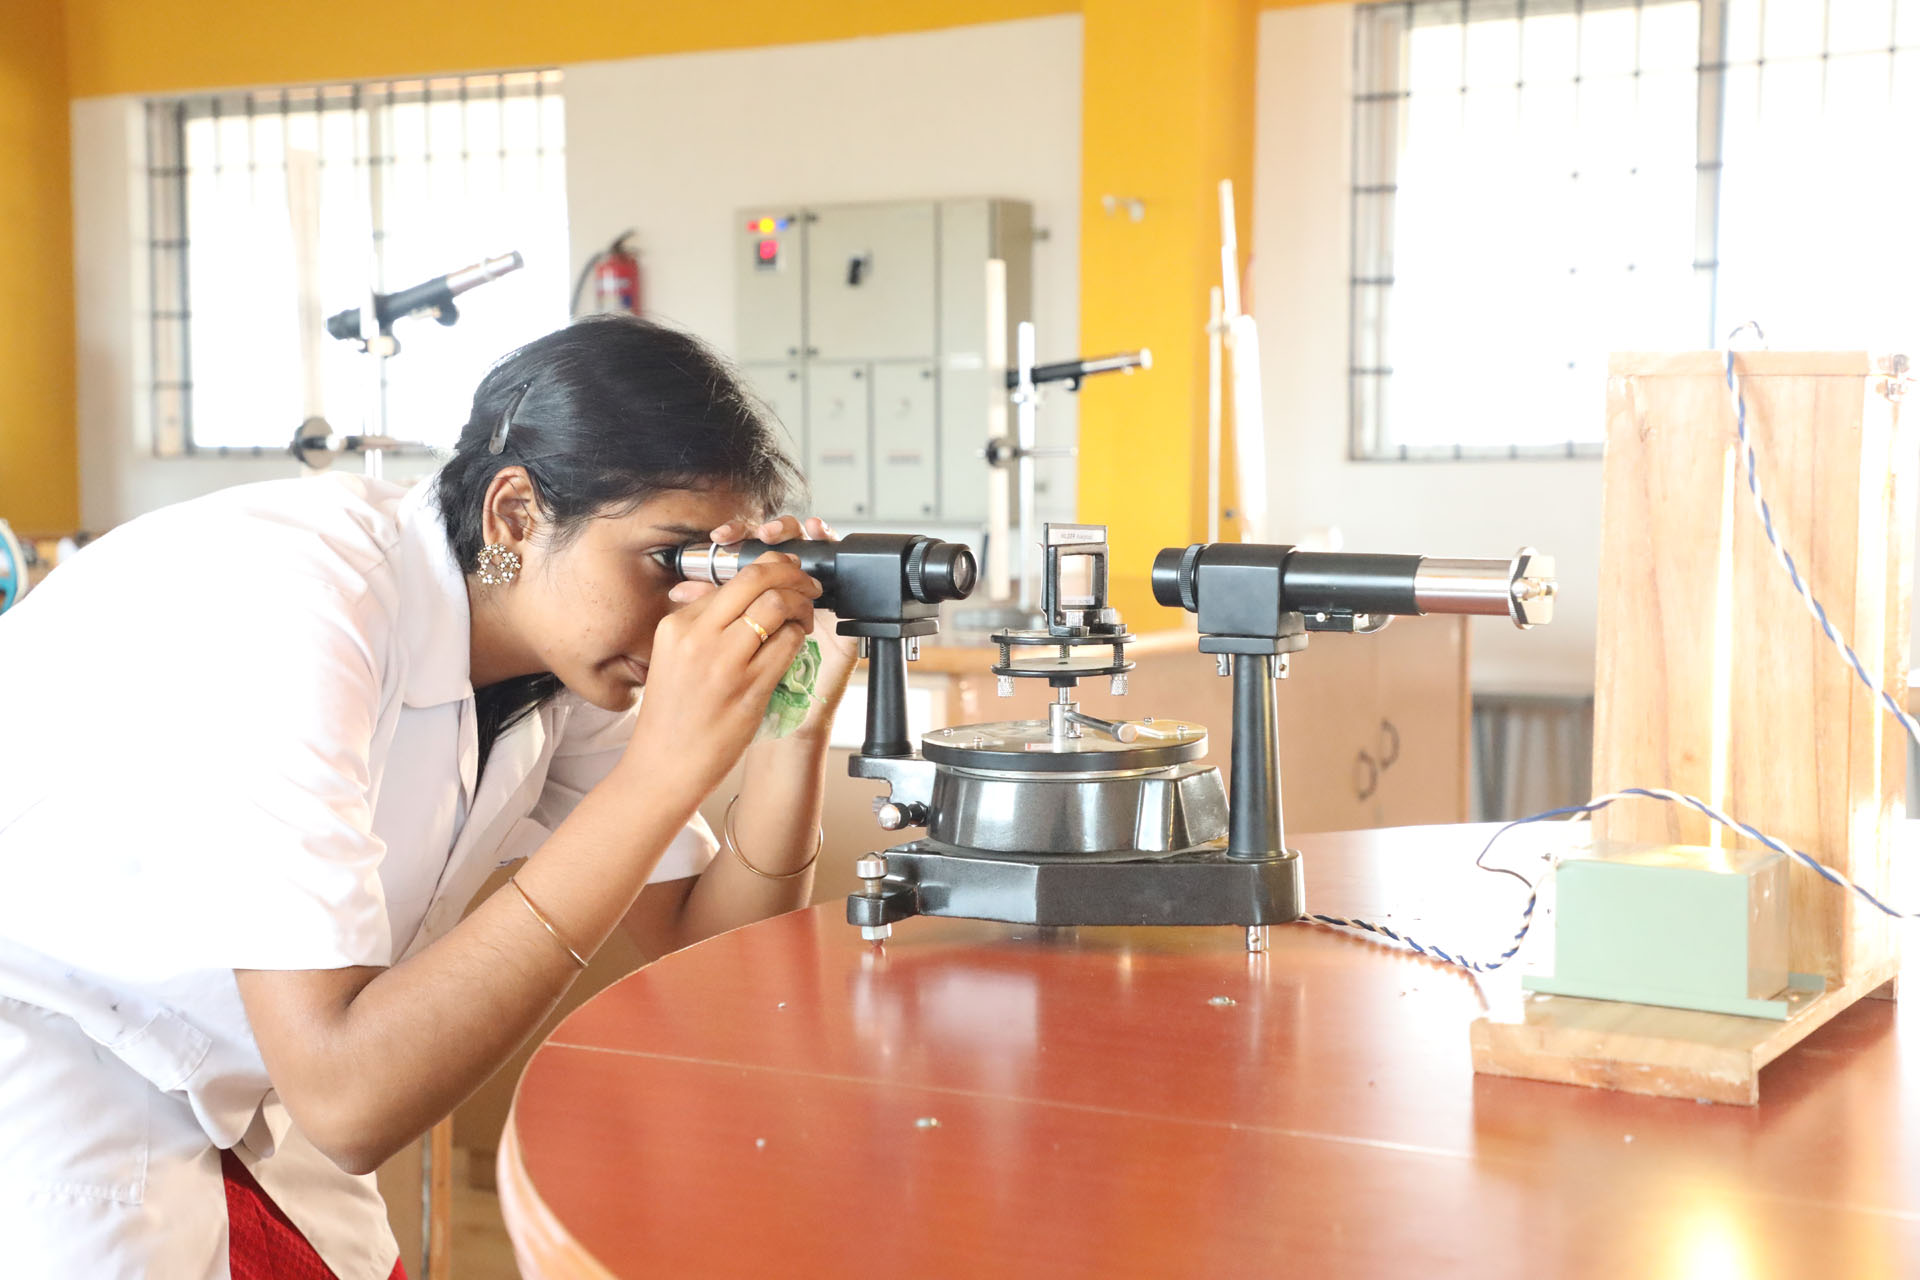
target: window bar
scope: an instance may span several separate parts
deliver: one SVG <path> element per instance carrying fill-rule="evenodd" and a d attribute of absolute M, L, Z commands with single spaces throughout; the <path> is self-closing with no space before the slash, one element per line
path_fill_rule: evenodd
<path fill-rule="evenodd" d="M 157 103 L 148 103 L 146 114 L 149 170 L 147 180 L 147 192 L 149 204 L 148 299 L 155 313 L 149 316 L 148 330 L 150 359 L 148 405 L 151 442 L 156 452 L 164 452 L 163 431 L 157 362 L 159 350 L 158 331 L 162 322 L 159 316 L 159 261 L 162 249 L 159 239 L 153 236 L 154 224 L 153 210 L 158 209 L 163 195 L 161 154 L 162 120 L 166 108 Z"/>
<path fill-rule="evenodd" d="M 535 155 L 537 159 L 544 161 L 547 151 L 545 99 L 546 75 L 543 71 L 535 76 L 533 88 L 535 111 L 535 125 L 534 134 L 536 141 Z M 545 175 L 544 164 L 537 166 L 544 183 Z"/>
<path fill-rule="evenodd" d="M 191 346 L 189 341 L 191 305 L 190 239 L 187 192 L 189 176 L 186 152 L 187 109 L 183 103 L 162 109 L 158 114 L 162 127 L 158 134 L 167 154 L 168 166 L 177 176 L 150 187 L 150 198 L 167 203 L 176 243 L 166 251 L 171 268 L 167 297 L 176 298 L 181 319 L 172 323 L 171 362 L 166 370 L 154 367 L 155 446 L 165 446 L 168 452 L 192 452 Z M 153 254 L 152 306 L 159 304 L 158 277 L 159 252 Z M 174 419 L 169 423 L 161 410 L 170 400 Z M 160 321 L 156 318 L 154 329 L 157 337 Z M 164 391 L 175 391 L 172 397 L 163 396 Z"/>
<path fill-rule="evenodd" d="M 386 263 L 385 171 L 390 159 L 397 161 L 397 152 L 390 158 L 386 149 L 392 140 L 395 84 L 390 81 L 384 85 L 385 101 L 381 107 L 367 106 L 364 116 L 366 127 L 368 208 L 373 248 L 371 267 L 373 279 L 369 291 L 382 292 L 387 291 Z M 375 401 L 372 407 L 377 417 L 368 426 L 374 434 L 387 435 L 389 389 L 387 359 L 371 355 L 375 363 L 377 378 Z M 430 86 L 426 86 L 422 97 L 430 100 Z M 431 157 L 429 132 L 429 162 Z"/>
<path fill-rule="evenodd" d="M 1827 105 L 1827 98 L 1829 83 L 1831 43 L 1831 0 L 1822 0 L 1822 30 L 1820 55 L 1821 67 L 1821 109 L 1824 116 Z"/>
<path fill-rule="evenodd" d="M 422 79 L 421 86 L 422 154 L 424 159 L 425 189 L 430 202 L 435 196 L 435 176 L 434 114 L 432 110 L 434 95 L 432 79 Z"/>
<path fill-rule="evenodd" d="M 1888 51 L 1888 104 L 1895 102 L 1898 88 L 1899 16 L 1900 0 L 1890 0 L 1889 7 Z"/>
<path fill-rule="evenodd" d="M 508 156 L 508 139 L 510 135 L 507 107 L 507 76 L 503 74 L 496 77 L 494 83 L 497 121 L 498 155 L 503 182 L 508 171 L 506 163 Z"/>
<path fill-rule="evenodd" d="M 1358 351 L 1358 330 L 1362 322 L 1358 299 L 1359 288 L 1351 281 L 1360 274 L 1360 184 L 1363 176 L 1360 165 L 1363 129 L 1355 127 L 1350 130 L 1349 263 L 1349 377 L 1348 381 L 1349 453 L 1356 457 L 1370 452 L 1362 435 L 1368 427 L 1362 418 L 1357 379 L 1350 370 Z M 1366 83 L 1362 52 L 1368 43 L 1368 36 L 1374 24 L 1370 10 L 1359 8 L 1353 14 L 1356 30 L 1351 59 L 1352 84 L 1357 87 Z M 543 136 L 543 127 L 536 135 Z"/>

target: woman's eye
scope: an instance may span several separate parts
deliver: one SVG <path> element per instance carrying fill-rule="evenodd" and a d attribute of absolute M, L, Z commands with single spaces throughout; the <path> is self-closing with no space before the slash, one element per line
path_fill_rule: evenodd
<path fill-rule="evenodd" d="M 647 558 L 664 570 L 674 571 L 678 547 L 667 547 L 653 550 L 646 553 Z"/>

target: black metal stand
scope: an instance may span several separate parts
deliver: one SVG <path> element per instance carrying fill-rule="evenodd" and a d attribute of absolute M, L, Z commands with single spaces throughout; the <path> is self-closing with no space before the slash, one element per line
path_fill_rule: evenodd
<path fill-rule="evenodd" d="M 842 621 L 836 628 L 840 634 L 860 637 L 868 648 L 867 695 L 865 736 L 860 755 L 889 758 L 913 756 L 914 748 L 908 725 L 906 706 L 907 641 L 937 633 L 938 625 L 934 617 L 900 622 Z"/>
<path fill-rule="evenodd" d="M 875 892 L 852 894 L 847 901 L 847 922 L 866 927 L 887 925 L 919 914 L 1043 925 L 1251 926 L 1292 922 L 1302 915 L 1303 887 L 1299 854 L 1292 852 L 1257 859 L 1232 856 L 1216 845 L 1164 857 L 1132 860 L 995 859 L 944 852 L 925 840 L 884 851 L 888 875 Z"/>
<path fill-rule="evenodd" d="M 1234 858 L 1269 858 L 1285 849 L 1277 747 L 1276 656 L 1269 654 L 1240 654 L 1233 657 L 1233 737 L 1231 745 L 1229 855 Z"/>

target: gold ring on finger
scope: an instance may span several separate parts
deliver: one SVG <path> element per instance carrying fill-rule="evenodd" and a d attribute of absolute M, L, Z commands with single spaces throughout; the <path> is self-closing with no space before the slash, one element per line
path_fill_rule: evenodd
<path fill-rule="evenodd" d="M 750 616 L 744 614 L 740 617 L 758 636 L 759 643 L 763 645 L 770 637 L 770 632 Z"/>

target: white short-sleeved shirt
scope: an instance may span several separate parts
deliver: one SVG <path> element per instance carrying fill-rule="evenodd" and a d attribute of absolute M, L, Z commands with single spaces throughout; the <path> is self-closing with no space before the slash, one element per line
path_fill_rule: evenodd
<path fill-rule="evenodd" d="M 491 868 L 532 851 L 621 756 L 633 721 L 563 694 L 500 736 L 478 781 L 467 586 L 450 553 L 430 491 L 341 476 L 243 486 L 141 517 L 91 545 L 0 621 L 0 1241 L 36 1275 L 225 1277 L 225 1210 L 216 1147 L 232 1147 L 343 1280 L 387 1277 L 397 1252 L 371 1179 L 346 1175 L 303 1140 L 273 1093 L 232 978 L 234 968 L 305 969 L 394 964 L 452 927 Z M 662 856 L 654 881 L 697 875 L 716 847 L 699 818 Z"/>

